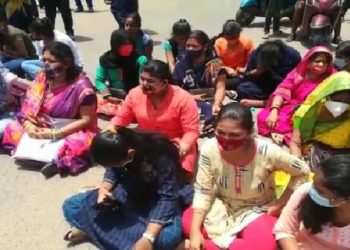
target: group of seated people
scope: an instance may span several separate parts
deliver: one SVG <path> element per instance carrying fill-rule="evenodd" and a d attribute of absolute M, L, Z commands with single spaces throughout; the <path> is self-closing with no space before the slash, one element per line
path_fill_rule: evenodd
<path fill-rule="evenodd" d="M 76 243 L 88 240 L 101 249 L 133 249 L 137 250 L 160 249 L 242 249 L 275 250 L 278 244 L 282 250 L 349 249 L 350 243 L 350 108 L 350 42 L 344 42 L 337 47 L 335 55 L 325 46 L 312 47 L 302 59 L 298 51 L 278 40 L 264 42 L 255 49 L 252 40 L 242 35 L 240 25 L 233 20 L 226 21 L 221 33 L 212 39 L 202 30 L 192 30 L 188 21 L 181 19 L 173 25 L 172 37 L 163 44 L 167 63 L 152 58 L 153 43 L 149 35 L 142 31 L 140 14 L 134 13 L 127 16 L 124 29 L 113 31 L 110 38 L 110 49 L 99 58 L 94 84 L 83 71 L 83 62 L 75 44 L 70 38 L 55 30 L 46 18 L 35 20 L 30 27 L 31 37 L 36 43 L 36 55 L 29 48 L 30 37 L 7 26 L 0 32 L 12 46 L 3 45 L 1 53 L 0 82 L 0 131 L 2 138 L 2 148 L 12 156 L 21 167 L 37 168 L 48 178 L 56 174 L 77 175 L 96 163 L 106 168 L 102 182 L 97 188 L 74 195 L 63 203 L 64 217 L 73 228 L 63 237 L 68 241 Z M 289 174 L 290 178 L 282 194 L 277 196 L 275 173 L 279 171 Z M 198 145 L 202 120 L 213 127 L 213 137 L 205 139 L 203 145 Z M 100 113 L 111 122 L 100 131 L 97 123 Z M 34 80 L 22 81 L 12 76 L 8 71 Z M 255 125 L 251 106 L 260 108 Z M 137 124 L 137 129 L 127 128 L 132 124 Z M 282 144 L 289 146 L 289 151 L 283 148 Z M 307 182 L 312 174 L 313 181 Z"/>

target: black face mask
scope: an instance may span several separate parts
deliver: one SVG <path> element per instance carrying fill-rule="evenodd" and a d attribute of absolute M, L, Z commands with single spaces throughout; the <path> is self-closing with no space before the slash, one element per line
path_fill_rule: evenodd
<path fill-rule="evenodd" d="M 201 49 L 199 50 L 186 50 L 186 57 L 191 61 L 195 60 L 196 59 L 201 56 L 203 51 Z"/>

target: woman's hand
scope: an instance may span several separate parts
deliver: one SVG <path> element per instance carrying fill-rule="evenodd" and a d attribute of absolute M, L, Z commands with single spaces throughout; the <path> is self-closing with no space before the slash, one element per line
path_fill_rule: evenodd
<path fill-rule="evenodd" d="M 216 104 L 214 103 L 212 107 L 212 113 L 214 116 L 218 114 L 220 110 L 222 105 L 218 104 Z"/>
<path fill-rule="evenodd" d="M 204 243 L 204 238 L 201 232 L 199 230 L 198 232 L 192 233 L 191 233 L 189 242 L 187 239 L 185 246 L 185 249 L 188 250 L 199 250 L 203 249 Z"/>
<path fill-rule="evenodd" d="M 37 134 L 40 128 L 39 128 L 30 122 L 29 121 L 25 121 L 25 123 L 23 125 L 25 131 L 29 136 L 31 138 L 37 138 Z"/>
<path fill-rule="evenodd" d="M 277 122 L 278 118 L 278 110 L 275 108 L 273 108 L 270 112 L 269 116 L 267 117 L 266 122 L 267 127 L 271 129 L 274 128 Z"/>
<path fill-rule="evenodd" d="M 278 204 L 274 203 L 269 205 L 268 206 L 267 214 L 274 217 L 278 218 L 281 213 L 282 209 L 282 207 Z"/>
<path fill-rule="evenodd" d="M 99 204 L 104 202 L 104 200 L 110 198 L 110 199 L 114 199 L 113 195 L 108 189 L 104 187 L 100 187 L 98 191 L 98 195 L 97 202 Z"/>
<path fill-rule="evenodd" d="M 194 99 L 197 101 L 206 101 L 207 100 L 206 95 L 207 94 L 196 94 L 198 95 L 193 95 Z"/>
<path fill-rule="evenodd" d="M 35 135 L 35 138 L 40 139 L 52 139 L 53 137 L 53 133 L 52 129 L 46 128 L 38 128 L 38 129 Z"/>
<path fill-rule="evenodd" d="M 141 237 L 136 243 L 133 249 L 134 250 L 151 250 L 153 249 L 153 245 L 147 238 L 143 237 Z"/>
<path fill-rule="evenodd" d="M 226 67 L 228 66 L 224 67 L 226 71 L 227 74 L 231 77 L 237 76 L 238 75 L 237 71 L 230 67 Z"/>

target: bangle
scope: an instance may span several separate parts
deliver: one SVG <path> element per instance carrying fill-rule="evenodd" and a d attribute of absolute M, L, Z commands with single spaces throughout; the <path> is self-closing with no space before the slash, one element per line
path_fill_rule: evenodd
<path fill-rule="evenodd" d="M 279 110 L 281 108 L 278 106 L 271 106 L 270 110 L 275 109 Z"/>
<path fill-rule="evenodd" d="M 155 240 L 155 237 L 149 233 L 145 232 L 144 232 L 142 236 L 143 237 L 147 239 L 148 240 L 153 244 Z"/>

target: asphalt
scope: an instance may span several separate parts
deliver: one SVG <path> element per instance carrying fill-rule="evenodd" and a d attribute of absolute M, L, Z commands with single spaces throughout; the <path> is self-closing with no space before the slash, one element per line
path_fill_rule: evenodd
<path fill-rule="evenodd" d="M 56 176 L 47 180 L 37 170 L 19 169 L 8 155 L 0 154 L 0 250 L 54 250 L 67 249 L 67 244 L 63 240 L 63 236 L 70 228 L 64 219 L 61 208 L 63 201 L 70 196 L 78 192 L 84 186 L 98 185 L 101 180 L 103 172 L 102 167 L 94 167 L 76 177 L 64 177 Z M 173 0 L 169 1 L 153 0 L 146 1 L 140 1 L 140 10 L 143 20 L 143 28 L 152 35 L 155 42 L 154 57 L 160 59 L 164 59 L 161 43 L 170 36 L 172 24 L 180 18 L 186 18 L 192 25 L 193 29 L 203 29 L 211 36 L 218 34 L 224 22 L 228 19 L 234 19 L 239 4 L 239 0 Z M 83 13 L 73 14 L 75 31 L 77 36 L 77 44 L 83 56 L 86 71 L 93 80 L 95 67 L 101 54 L 108 49 L 110 33 L 118 27 L 110 12 L 109 7 L 101 0 L 94 0 L 96 13 Z M 251 26 L 244 29 L 243 33 L 253 39 L 256 45 L 262 42 L 262 34 L 263 18 L 257 18 Z M 350 40 L 350 16 L 348 15 L 343 25 L 342 35 L 344 40 Z M 78 250 L 97 249 L 88 243 L 73 247 Z M 298 42 L 293 42 L 292 45 L 302 53 L 307 50 Z M 57 15 L 57 29 L 63 30 L 61 16 Z M 288 21 L 283 21 L 282 31 L 289 32 Z M 73 0 L 70 7 L 75 8 Z M 101 127 L 105 126 L 105 123 L 100 122 Z"/>

